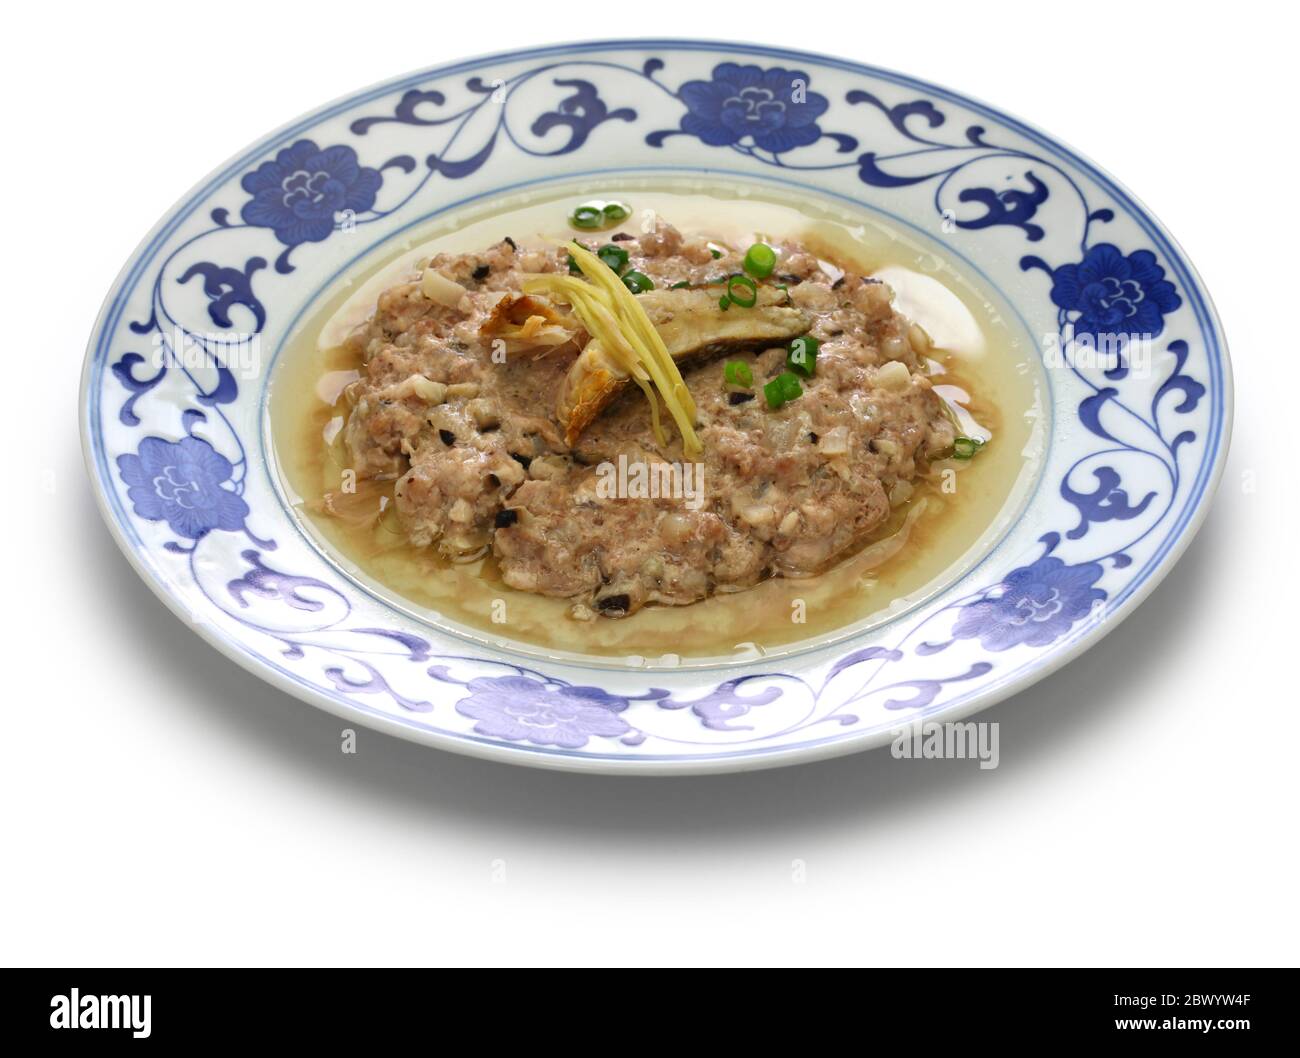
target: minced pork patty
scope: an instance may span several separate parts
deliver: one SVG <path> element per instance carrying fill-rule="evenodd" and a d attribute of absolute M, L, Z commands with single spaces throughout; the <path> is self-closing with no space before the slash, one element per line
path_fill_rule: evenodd
<path fill-rule="evenodd" d="M 764 398 L 763 384 L 786 369 L 787 343 L 769 347 L 737 341 L 678 365 L 697 405 L 697 433 L 703 444 L 701 491 L 696 497 L 618 498 L 599 488 L 600 464 L 684 463 L 681 440 L 665 414 L 666 445 L 656 440 L 642 391 L 629 385 L 569 447 L 556 401 L 588 335 L 579 328 L 566 344 L 494 358 L 489 322 L 502 300 L 518 297 L 522 280 L 540 272 L 569 272 L 565 248 L 527 249 L 508 239 L 479 253 L 436 256 L 426 264 L 465 289 L 463 296 L 435 300 L 424 293 L 419 274 L 381 294 L 373 318 L 350 338 L 365 367 L 346 393 L 351 408 L 344 435 L 354 468 L 362 478 L 395 478 L 396 511 L 409 542 L 465 561 L 493 551 L 505 582 L 515 589 L 576 600 L 575 613 L 623 616 L 648 603 L 682 604 L 751 587 L 767 577 L 814 575 L 850 552 L 911 492 L 911 483 L 953 447 L 955 429 L 926 375 L 927 336 L 894 309 L 888 286 L 826 265 L 795 243 L 779 244 L 777 270 L 763 285 L 782 285 L 819 344 L 813 377 L 801 379 L 803 395 L 773 410 Z M 664 291 L 684 282 L 696 287 L 742 271 L 743 255 L 731 250 L 716 259 L 708 242 L 661 223 L 650 234 L 612 236 L 634 267 Z M 753 387 L 727 385 L 723 363 L 738 359 L 751 367 Z"/>

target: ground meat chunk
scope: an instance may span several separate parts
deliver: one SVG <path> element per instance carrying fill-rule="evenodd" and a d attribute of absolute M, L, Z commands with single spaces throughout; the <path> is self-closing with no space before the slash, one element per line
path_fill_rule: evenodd
<path fill-rule="evenodd" d="M 359 476 L 397 478 L 394 496 L 401 524 L 412 546 L 435 547 L 454 559 L 493 553 L 507 586 L 581 601 L 602 616 L 620 617 L 651 603 L 685 605 L 717 592 L 743 590 L 770 576 L 804 576 L 824 570 L 856 547 L 890 516 L 891 501 L 953 444 L 954 429 L 926 374 L 924 336 L 893 308 L 888 286 L 826 264 L 800 245 L 781 245 L 776 276 L 790 304 L 805 313 L 820 347 L 813 376 L 801 379 L 803 396 L 771 409 L 761 387 L 787 369 L 786 347 L 730 349 L 724 359 L 746 363 L 755 381 L 751 388 L 727 383 L 722 359 L 701 357 L 681 369 L 695 403 L 703 455 L 688 464 L 675 433 L 660 444 L 651 429 L 648 407 L 639 390 L 627 389 L 568 447 L 556 415 L 557 394 L 588 338 L 575 330 L 572 342 L 502 359 L 483 328 L 502 298 L 517 297 L 527 273 L 569 270 L 563 248 L 522 248 L 509 239 L 483 252 L 435 257 L 429 264 L 466 290 L 434 301 L 424 295 L 417 275 L 381 295 L 373 319 L 351 340 L 364 360 L 361 378 L 350 386 L 345 442 Z M 727 249 L 660 223 L 638 236 L 621 233 L 617 244 L 657 287 L 714 285 L 742 270 L 743 248 Z"/>

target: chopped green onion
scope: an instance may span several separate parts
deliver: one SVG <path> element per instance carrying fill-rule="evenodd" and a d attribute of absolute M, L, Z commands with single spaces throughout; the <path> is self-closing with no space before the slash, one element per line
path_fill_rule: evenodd
<path fill-rule="evenodd" d="M 763 389 L 769 407 L 776 410 L 789 401 L 798 398 L 803 394 L 803 390 L 798 379 L 793 373 L 784 372 L 765 385 Z"/>
<path fill-rule="evenodd" d="M 794 339 L 791 343 L 787 358 L 787 365 L 793 371 L 808 377 L 814 375 L 816 358 L 819 350 L 819 341 L 811 335 L 806 335 Z"/>
<path fill-rule="evenodd" d="M 745 256 L 743 266 L 745 271 L 756 278 L 765 278 L 773 272 L 776 262 L 776 255 L 774 250 L 766 244 L 759 242 L 750 247 Z"/>
<path fill-rule="evenodd" d="M 623 284 L 634 294 L 639 294 L 654 289 L 654 283 L 649 277 L 636 270 L 630 270 L 622 276 Z"/>
<path fill-rule="evenodd" d="M 672 284 L 669 289 L 680 289 L 689 288 L 691 285 L 689 280 L 684 280 L 679 282 Z"/>
<path fill-rule="evenodd" d="M 954 439 L 953 446 L 953 458 L 961 460 L 970 460 L 986 442 L 980 439 L 963 436 L 959 436 Z"/>
<path fill-rule="evenodd" d="M 729 361 L 724 368 L 724 376 L 727 384 L 745 387 L 752 387 L 753 383 L 752 372 L 748 364 L 743 361 Z"/>
<path fill-rule="evenodd" d="M 568 270 L 571 275 L 581 275 L 582 273 L 577 263 L 571 253 L 567 257 Z"/>
<path fill-rule="evenodd" d="M 629 258 L 628 252 L 615 244 L 611 243 L 600 248 L 597 252 L 597 257 L 617 274 L 621 272 L 627 266 Z"/>
<path fill-rule="evenodd" d="M 569 221 L 573 227 L 582 230 L 602 230 L 616 225 L 631 215 L 631 209 L 625 203 L 594 200 L 578 205 L 570 214 Z"/>
<path fill-rule="evenodd" d="M 589 204 L 584 204 L 575 208 L 570 217 L 570 222 L 573 227 L 583 230 L 596 230 L 603 226 L 604 218 L 602 208 Z"/>
<path fill-rule="evenodd" d="M 719 299 L 719 306 L 722 311 L 725 311 L 729 309 L 731 302 L 727 295 L 723 294 Z"/>
<path fill-rule="evenodd" d="M 745 275 L 733 275 L 727 279 L 727 296 L 731 303 L 747 308 L 755 306 L 757 300 L 757 287 L 754 281 Z"/>
<path fill-rule="evenodd" d="M 723 254 L 721 250 L 715 248 L 711 248 L 711 253 L 714 260 L 721 258 Z"/>

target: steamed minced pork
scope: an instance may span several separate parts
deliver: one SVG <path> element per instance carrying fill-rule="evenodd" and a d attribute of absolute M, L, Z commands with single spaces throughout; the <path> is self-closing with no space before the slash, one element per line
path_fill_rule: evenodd
<path fill-rule="evenodd" d="M 760 278 L 745 277 L 745 249 L 729 249 L 661 223 L 649 233 L 583 241 L 615 277 L 639 274 L 626 284 L 654 334 L 635 332 L 625 303 L 601 294 L 566 245 L 527 249 L 508 239 L 479 253 L 434 256 L 411 279 L 381 294 L 373 316 L 350 340 L 364 365 L 349 389 L 343 441 L 352 467 L 361 479 L 392 480 L 397 525 L 410 544 L 462 561 L 493 553 L 505 582 L 515 589 L 574 600 L 576 612 L 622 617 L 649 603 L 682 604 L 751 587 L 767 577 L 815 575 L 861 545 L 911 493 L 914 482 L 964 440 L 927 377 L 928 338 L 894 309 L 888 286 L 827 264 L 793 241 L 774 245 L 775 267 Z M 665 487 L 633 496 L 605 487 L 612 468 L 642 468 Z M 337 494 L 325 497 L 327 509 L 346 500 Z"/>

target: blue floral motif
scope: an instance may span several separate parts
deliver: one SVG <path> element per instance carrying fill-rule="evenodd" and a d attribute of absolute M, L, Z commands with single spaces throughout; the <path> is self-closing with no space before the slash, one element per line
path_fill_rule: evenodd
<path fill-rule="evenodd" d="M 987 650 L 1002 651 L 1018 645 L 1046 646 L 1066 634 L 1076 622 L 1090 613 L 1095 602 L 1106 599 L 1106 592 L 1092 586 L 1103 576 L 1103 568 L 1095 562 L 1069 566 L 1056 557 L 1045 556 L 1031 565 L 1014 570 L 1004 579 L 995 596 L 989 596 L 963 607 L 953 632 L 955 638 L 978 638 Z"/>
<path fill-rule="evenodd" d="M 243 268 L 223 267 L 208 261 L 194 262 L 177 280 L 183 286 L 197 276 L 202 277 L 204 294 L 209 298 L 208 315 L 218 327 L 229 328 L 233 325 L 229 309 L 236 305 L 242 305 L 252 313 L 255 321 L 255 330 L 260 332 L 265 324 L 266 316 L 265 308 L 252 291 L 252 276 L 267 265 L 263 258 L 255 256 L 248 259 Z"/>
<path fill-rule="evenodd" d="M 807 90 L 809 76 L 802 71 L 776 67 L 765 70 L 756 65 L 741 65 L 727 62 L 715 66 L 709 81 L 690 81 L 683 84 L 677 94 L 689 111 L 681 118 L 681 131 L 713 146 L 741 145 L 750 138 L 754 146 L 777 154 L 816 142 L 823 135 L 815 121 L 829 109 L 826 97 Z"/>
<path fill-rule="evenodd" d="M 433 127 L 454 124 L 457 130 L 450 139 L 452 143 L 486 105 L 496 112 L 495 121 L 482 123 L 490 132 L 478 151 L 466 157 L 452 158 L 429 155 L 426 160 L 430 174 L 439 173 L 450 179 L 462 179 L 476 172 L 491 156 L 501 133 L 519 149 L 535 157 L 559 156 L 578 150 L 596 128 L 608 121 L 635 121 L 638 113 L 630 107 L 609 108 L 592 82 L 581 78 L 554 78 L 553 83 L 556 87 L 573 89 L 573 93 L 561 100 L 555 109 L 541 112 L 528 127 L 533 136 L 543 137 L 558 127 L 567 130 L 568 138 L 555 146 L 539 150 L 522 142 L 512 129 L 508 112 L 511 98 L 522 85 L 551 67 L 528 72 L 508 81 L 485 82 L 482 78 L 472 77 L 466 83 L 467 89 L 483 98 L 470 106 L 448 114 L 426 113 L 445 104 L 448 98 L 438 90 L 410 90 L 404 93 L 391 115 L 371 115 L 354 120 L 349 128 L 355 135 L 364 136 L 375 126 L 387 124 Z M 396 166 L 409 173 L 414 169 L 414 160 L 407 156 L 397 156 L 383 167 Z"/>
<path fill-rule="evenodd" d="M 1077 508 L 1080 514 L 1080 523 L 1066 534 L 1067 539 L 1077 539 L 1085 536 L 1091 524 L 1117 520 L 1132 520 L 1143 514 L 1158 494 L 1152 490 L 1136 503 L 1130 503 L 1127 490 L 1121 487 L 1122 477 L 1110 465 L 1093 468 L 1092 473 L 1099 487 L 1090 493 L 1072 488 L 1068 473 L 1061 481 L 1060 492 L 1063 497 Z"/>
<path fill-rule="evenodd" d="M 1165 316 L 1181 306 L 1181 300 L 1152 251 L 1141 249 L 1126 256 L 1112 243 L 1100 243 L 1088 249 L 1083 261 L 1060 266 L 1052 274 L 1051 300 L 1066 314 L 1078 313 L 1072 319 L 1075 339 L 1090 337 L 1094 342 L 1140 336 L 1155 337 L 1163 330 Z"/>
<path fill-rule="evenodd" d="M 523 676 L 472 678 L 466 685 L 471 693 L 456 703 L 457 712 L 477 720 L 474 730 L 483 735 L 571 749 L 584 747 L 590 736 L 615 737 L 627 734 L 632 730 L 619 713 L 628 707 L 628 699 L 611 695 L 599 688 L 565 685 L 548 685 Z"/>
<path fill-rule="evenodd" d="M 360 213 L 371 209 L 383 180 L 380 171 L 360 166 L 355 150 L 349 146 L 339 145 L 320 150 L 312 140 L 303 139 L 278 152 L 274 160 L 265 162 L 242 178 L 241 187 L 254 196 L 241 210 L 242 219 L 251 226 L 271 228 L 280 242 L 290 247 L 303 243 L 324 241 L 334 229 L 336 214 L 345 210 Z"/>
<path fill-rule="evenodd" d="M 178 535 L 197 540 L 212 530 L 240 531 L 250 510 L 242 497 L 222 486 L 232 477 L 233 465 L 202 438 L 188 436 L 175 443 L 156 437 L 147 437 L 141 442 L 137 454 L 120 455 L 116 461 L 137 515 L 148 520 L 165 520 Z"/>

